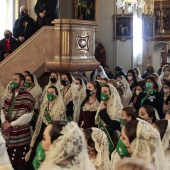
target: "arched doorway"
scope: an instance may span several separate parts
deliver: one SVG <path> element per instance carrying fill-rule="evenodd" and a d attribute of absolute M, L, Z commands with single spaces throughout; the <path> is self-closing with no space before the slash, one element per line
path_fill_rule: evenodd
<path fill-rule="evenodd" d="M 106 49 L 102 43 L 98 41 L 95 41 L 95 56 L 96 60 L 100 62 L 102 66 L 108 65 L 107 64 L 107 62 L 106 57 L 107 59 Z"/>

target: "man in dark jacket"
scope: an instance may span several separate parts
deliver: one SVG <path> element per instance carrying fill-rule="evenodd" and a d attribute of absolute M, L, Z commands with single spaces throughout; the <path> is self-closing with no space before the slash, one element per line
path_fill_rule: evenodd
<path fill-rule="evenodd" d="M 25 40 L 26 40 L 32 36 L 35 32 L 36 28 L 35 30 L 35 22 L 30 16 L 29 18 L 28 11 L 28 10 L 26 6 L 21 6 L 20 9 L 20 15 L 19 19 L 16 20 L 13 28 L 13 34 L 15 38 L 17 38 L 21 45 Z"/>
<path fill-rule="evenodd" d="M 58 4 L 58 0 L 38 0 L 34 8 L 35 12 L 37 16 L 37 20 L 36 25 L 37 25 L 37 29 L 39 29 L 43 26 L 48 26 L 52 25 L 51 20 L 52 22 L 55 18 L 59 18 L 58 17 L 56 14 L 56 8 Z"/>
<path fill-rule="evenodd" d="M 18 43 L 16 39 L 12 37 L 12 32 L 9 30 L 5 30 L 4 33 L 4 37 L 1 41 L 0 39 L 0 62 L 4 59 L 18 47 Z"/>

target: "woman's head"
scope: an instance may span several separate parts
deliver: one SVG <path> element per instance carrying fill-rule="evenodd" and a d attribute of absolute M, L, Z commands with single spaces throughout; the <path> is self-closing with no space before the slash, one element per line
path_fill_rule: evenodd
<path fill-rule="evenodd" d="M 89 90 L 90 95 L 96 95 L 96 96 L 99 102 L 100 100 L 101 88 L 99 82 L 97 81 L 89 81 L 91 82 L 87 83 L 86 87 L 87 91 L 86 89 L 87 93 Z M 88 97 L 89 97 L 88 93 L 87 96 Z"/>
<path fill-rule="evenodd" d="M 105 84 L 107 85 L 104 85 L 101 89 L 101 93 L 104 93 L 108 95 L 108 97 L 109 99 L 111 95 L 111 91 L 109 85 Z"/>
<path fill-rule="evenodd" d="M 48 86 L 47 93 L 47 99 L 50 101 L 52 101 L 57 98 L 58 94 L 58 91 L 56 87 L 54 86 L 50 86 L 49 88 Z"/>
<path fill-rule="evenodd" d="M 154 71 L 153 65 L 152 67 L 149 63 L 146 68 L 146 71 L 150 73 L 153 73 Z"/>
<path fill-rule="evenodd" d="M 51 72 L 50 77 L 50 82 L 54 84 L 55 83 L 57 82 L 58 74 L 55 72 Z"/>
<path fill-rule="evenodd" d="M 27 70 L 23 72 L 24 77 L 25 76 L 31 74 L 31 72 Z"/>
<path fill-rule="evenodd" d="M 145 86 L 147 90 L 152 90 L 153 89 L 158 90 L 159 86 L 158 86 L 156 78 L 152 76 L 148 76 L 146 79 L 146 83 Z"/>
<path fill-rule="evenodd" d="M 106 78 L 102 78 L 100 83 L 102 84 L 100 85 L 106 85 L 108 83 L 108 79 Z"/>
<path fill-rule="evenodd" d="M 127 121 L 134 120 L 136 119 L 137 115 L 136 109 L 133 107 L 124 107 L 121 112 L 121 117 L 124 121 L 126 124 Z"/>
<path fill-rule="evenodd" d="M 134 80 L 132 81 L 136 82 L 136 77 L 134 71 L 135 70 L 130 69 L 129 71 L 128 69 L 127 76 L 127 77 L 129 81 Z"/>
<path fill-rule="evenodd" d="M 63 86 L 66 86 L 72 83 L 73 80 L 72 79 L 71 75 L 68 73 L 64 73 L 61 77 L 61 82 Z"/>
<path fill-rule="evenodd" d="M 160 134 L 161 140 L 162 140 L 167 128 L 168 124 L 168 120 L 159 120 L 155 121 L 152 125 L 153 127 L 157 129 Z"/>
<path fill-rule="evenodd" d="M 170 91 L 170 81 L 168 80 L 166 80 L 163 84 L 163 92 L 165 93 L 169 93 Z"/>
<path fill-rule="evenodd" d="M 150 123 L 152 123 L 156 121 L 155 110 L 152 106 L 148 105 L 143 105 L 139 110 L 138 115 L 139 117 L 146 121 Z"/>
<path fill-rule="evenodd" d="M 75 84 L 79 87 L 78 90 L 81 89 L 82 85 L 83 81 L 82 83 L 83 80 L 79 78 L 77 78 L 74 80 L 74 84 Z"/>
<path fill-rule="evenodd" d="M 31 74 L 25 76 L 26 80 L 25 83 L 26 87 L 34 86 L 34 76 Z"/>
<path fill-rule="evenodd" d="M 61 132 L 63 127 L 67 125 L 67 121 L 54 121 L 46 127 L 43 134 L 42 146 L 45 151 L 48 151 L 49 149 L 49 148 L 53 142 L 54 140 L 59 139 L 57 138 L 63 134 L 59 133 Z"/>

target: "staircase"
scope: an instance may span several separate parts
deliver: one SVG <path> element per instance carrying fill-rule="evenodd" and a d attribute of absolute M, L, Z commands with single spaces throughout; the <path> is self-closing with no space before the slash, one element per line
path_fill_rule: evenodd
<path fill-rule="evenodd" d="M 44 72 L 55 71 L 61 72 L 82 71 L 88 71 L 96 69 L 100 63 L 96 61 L 94 56 L 95 44 L 95 31 L 96 23 L 93 21 L 87 21 L 67 19 L 57 19 L 52 22 L 56 25 L 54 26 L 44 26 L 12 53 L 0 63 L 0 75 L 2 79 L 2 83 L 5 88 L 11 79 L 13 74 L 17 72 L 23 72 L 28 69 L 30 72 L 35 74 L 37 77 L 41 76 Z"/>

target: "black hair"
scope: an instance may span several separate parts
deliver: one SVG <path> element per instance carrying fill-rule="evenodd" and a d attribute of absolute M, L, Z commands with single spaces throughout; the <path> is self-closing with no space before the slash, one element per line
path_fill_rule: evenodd
<path fill-rule="evenodd" d="M 154 87 L 152 87 L 156 90 L 158 90 L 159 87 L 157 81 L 155 77 L 151 76 L 147 76 L 146 79 L 146 81 L 149 80 L 154 84 Z"/>
<path fill-rule="evenodd" d="M 52 128 L 50 132 L 51 139 L 51 143 L 54 143 L 52 142 L 58 138 L 58 137 L 62 135 L 61 132 L 63 127 L 67 125 L 68 123 L 69 122 L 62 120 L 64 121 L 53 121 L 51 122 Z"/>
<path fill-rule="evenodd" d="M 128 121 L 125 125 L 125 134 L 126 134 L 128 138 L 130 143 L 136 138 L 136 134 L 138 122 L 138 120 L 132 120 Z"/>
<path fill-rule="evenodd" d="M 82 85 L 82 81 L 84 81 L 80 78 L 76 78 L 75 80 L 77 80 L 81 83 L 79 84 Z"/>
<path fill-rule="evenodd" d="M 73 80 L 72 81 L 72 77 L 70 73 L 65 73 L 62 75 L 66 75 L 70 83 L 71 84 Z"/>
<path fill-rule="evenodd" d="M 133 103 L 133 101 L 136 96 L 136 88 L 137 86 L 141 87 L 143 93 L 145 89 L 145 85 L 146 81 L 144 80 L 139 82 L 138 82 L 136 86 L 132 96 L 129 102 L 129 105 L 132 101 Z"/>
<path fill-rule="evenodd" d="M 158 120 L 153 123 L 158 127 L 158 130 L 160 134 L 161 140 L 162 140 L 167 128 L 168 124 L 168 120 Z"/>
<path fill-rule="evenodd" d="M 141 108 L 144 108 L 146 111 L 148 115 L 148 116 L 153 118 L 152 121 L 152 123 L 156 121 L 155 111 L 154 107 L 153 107 L 149 105 L 142 105 Z"/>
<path fill-rule="evenodd" d="M 96 97 L 99 103 L 101 100 L 100 96 L 101 94 L 101 87 L 98 81 L 92 81 L 88 82 L 91 83 L 93 85 L 96 90 L 97 88 Z M 82 106 L 80 107 L 83 107 L 87 101 L 88 101 L 90 96 L 87 96 L 82 103 Z"/>
<path fill-rule="evenodd" d="M 53 88 L 55 91 L 56 95 L 58 95 L 58 89 L 54 86 L 49 86 L 48 89 L 51 88 Z"/>
<path fill-rule="evenodd" d="M 25 76 L 21 73 L 15 73 L 12 75 L 18 75 L 20 79 L 20 82 L 22 79 L 25 83 Z"/>
<path fill-rule="evenodd" d="M 27 75 L 31 74 L 31 72 L 27 70 L 23 72 L 27 73 Z"/>
<path fill-rule="evenodd" d="M 137 112 L 135 108 L 133 107 L 124 107 L 122 110 L 126 112 L 127 116 L 131 116 L 132 120 L 135 120 L 137 117 Z"/>
<path fill-rule="evenodd" d="M 31 74 L 26 75 L 25 77 L 29 76 L 30 77 L 32 82 L 34 83 L 34 76 Z"/>
<path fill-rule="evenodd" d="M 137 83 L 136 77 L 134 71 L 135 70 L 130 69 L 129 71 L 128 69 L 127 76 L 129 72 L 130 73 L 132 74 L 132 78 L 135 84 Z"/>

